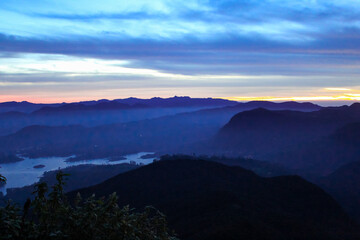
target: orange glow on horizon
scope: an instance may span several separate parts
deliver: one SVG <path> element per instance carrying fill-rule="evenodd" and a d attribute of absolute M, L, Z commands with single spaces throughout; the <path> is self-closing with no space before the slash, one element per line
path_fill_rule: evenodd
<path fill-rule="evenodd" d="M 341 87 L 326 87 L 328 88 L 319 89 L 320 92 L 342 92 L 335 95 L 321 94 L 313 96 L 279 96 L 281 97 L 273 96 L 243 96 L 225 97 L 224 99 L 232 100 L 237 101 L 360 101 L 360 91 L 356 89 L 352 89 Z"/>
<path fill-rule="evenodd" d="M 9 96 L 3 95 L 1 96 L 0 97 L 0 102 L 13 102 L 11 101 L 20 102 L 25 101 L 33 103 L 42 104 L 40 103 L 48 104 L 57 103 L 61 103 L 65 102 L 67 103 L 84 101 L 99 100 L 102 98 L 94 99 L 92 99 L 88 97 L 72 97 L 60 98 L 52 97 L 54 98 L 48 97 L 50 98 L 44 97 L 28 97 L 11 95 Z"/>
<path fill-rule="evenodd" d="M 76 93 L 66 93 L 61 95 L 57 94 L 52 95 L 45 94 L 44 92 L 32 93 L 28 95 L 0 95 L 0 102 L 6 102 L 15 101 L 19 102 L 26 101 L 34 103 L 43 103 L 47 104 L 52 103 L 91 101 L 94 100 L 107 99 L 111 100 L 131 97 L 146 98 L 158 97 L 167 98 L 175 96 L 188 96 L 185 94 L 178 94 L 176 90 L 172 93 L 161 91 L 158 89 L 154 89 L 150 92 L 141 92 L 144 94 L 131 94 L 130 92 L 126 94 L 119 92 L 87 92 L 78 93 L 78 95 L 73 95 Z M 326 88 L 318 89 L 318 93 L 308 96 L 269 96 L 234 96 L 230 97 L 212 96 L 211 97 L 237 101 L 302 101 L 314 101 L 318 102 L 325 101 L 335 102 L 348 101 L 360 101 L 360 91 L 356 89 L 352 89 L 337 87 Z M 194 98 L 209 97 L 209 96 L 198 95 L 187 95 Z M 186 88 L 181 90 L 185 92 Z M 333 92 L 334 94 L 329 94 L 329 92 Z"/>
<path fill-rule="evenodd" d="M 360 101 L 360 94 L 344 94 L 346 95 L 332 96 L 307 96 L 287 97 L 275 97 L 271 96 L 259 97 L 224 97 L 224 99 L 226 99 L 236 101 Z"/>
<path fill-rule="evenodd" d="M 307 96 L 285 97 L 263 96 L 248 96 L 226 97 L 221 97 L 221 99 L 225 99 L 235 101 L 295 101 L 360 101 L 360 94 L 345 94 L 347 95 L 333 96 Z M 34 97 L 14 96 L 0 96 L 0 102 L 8 102 L 15 101 L 19 102 L 26 101 L 34 103 L 42 103 L 46 104 L 68 102 L 66 103 L 95 100 L 106 99 L 104 98 L 74 97 L 60 98 L 38 98 Z M 168 96 L 164 96 L 165 99 Z"/>

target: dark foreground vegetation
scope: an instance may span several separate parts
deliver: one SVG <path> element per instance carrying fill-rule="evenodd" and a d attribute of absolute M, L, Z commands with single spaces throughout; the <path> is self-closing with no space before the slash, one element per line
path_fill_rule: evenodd
<path fill-rule="evenodd" d="M 31 202 L 29 199 L 25 204 L 22 210 L 10 201 L 5 208 L 0 208 L 0 239 L 11 239 L 18 240 L 32 239 L 36 240 L 49 239 L 117 239 L 149 239 L 164 240 L 177 239 L 168 232 L 165 216 L 154 208 L 148 207 L 142 212 L 136 212 L 128 206 L 121 207 L 117 204 L 118 198 L 115 192 L 106 198 L 97 199 L 94 195 L 84 199 L 78 194 L 74 200 L 73 206 L 66 198 L 63 191 L 64 181 L 64 175 L 60 172 L 56 175 L 57 183 L 52 187 L 52 191 L 48 192 L 48 188 L 46 183 L 41 183 L 36 186 L 35 199 Z M 2 176 L 0 181 L 6 181 Z"/>

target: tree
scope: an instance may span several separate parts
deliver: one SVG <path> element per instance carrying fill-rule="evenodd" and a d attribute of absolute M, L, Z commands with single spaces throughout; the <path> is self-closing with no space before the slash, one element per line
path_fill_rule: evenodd
<path fill-rule="evenodd" d="M 5 184 L 7 180 L 5 176 L 4 178 L 4 176 L 0 174 L 0 185 L 3 184 Z"/>
<path fill-rule="evenodd" d="M 151 207 L 147 207 L 143 212 L 138 212 L 128 206 L 122 207 L 117 206 L 118 198 L 115 192 L 106 198 L 97 199 L 94 195 L 89 198 L 83 200 L 79 194 L 71 205 L 63 191 L 64 177 L 68 176 L 60 171 L 56 176 L 57 182 L 48 193 L 48 187 L 46 183 L 41 183 L 37 184 L 34 192 L 35 198 L 31 203 L 29 199 L 25 204 L 23 210 L 21 210 L 9 201 L 5 208 L 0 208 L 0 239 L 70 239 L 91 239 L 96 240 L 100 239 L 119 240 L 135 239 L 162 240 L 173 240 L 177 239 L 173 235 L 169 233 L 165 216 L 157 210 Z"/>

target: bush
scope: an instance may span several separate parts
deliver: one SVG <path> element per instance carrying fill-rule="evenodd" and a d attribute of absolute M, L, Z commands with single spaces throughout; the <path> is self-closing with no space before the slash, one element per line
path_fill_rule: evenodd
<path fill-rule="evenodd" d="M 63 191 L 65 173 L 59 172 L 56 177 L 58 182 L 52 187 L 51 192 L 48 192 L 48 187 L 46 183 L 40 183 L 36 185 L 35 198 L 32 202 L 28 199 L 22 211 L 13 203 L 9 201 L 6 207 L 0 208 L 0 239 L 83 239 L 92 240 L 109 239 L 133 240 L 137 239 L 146 240 L 175 240 L 176 238 L 168 232 L 166 219 L 164 215 L 152 207 L 148 207 L 142 212 L 137 212 L 127 206 L 123 207 L 117 206 L 118 198 L 114 192 L 107 198 L 96 199 L 94 194 L 91 198 L 84 199 L 78 194 L 73 204 L 70 204 Z"/>

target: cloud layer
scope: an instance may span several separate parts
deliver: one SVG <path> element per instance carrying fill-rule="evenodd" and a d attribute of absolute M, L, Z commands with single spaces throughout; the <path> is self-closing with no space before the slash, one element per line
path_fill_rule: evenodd
<path fill-rule="evenodd" d="M 301 96 L 313 96 L 321 93 L 323 88 L 344 88 L 360 90 L 360 44 L 360 4 L 356 1 L 317 1 L 313 0 L 293 1 L 272 0 L 256 1 L 209 1 L 146 0 L 121 1 L 105 0 L 101 1 L 65 0 L 58 2 L 46 0 L 0 1 L 0 93 L 7 98 L 14 98 L 19 95 L 32 97 L 41 95 L 44 99 L 49 95 L 54 96 L 55 86 L 59 89 L 57 98 L 69 99 L 83 93 L 91 98 L 124 97 L 130 94 L 147 97 L 151 94 L 161 96 L 176 94 L 181 95 L 228 97 L 242 96 L 284 96 L 290 94 Z M 123 88 L 134 90 L 123 92 Z"/>

